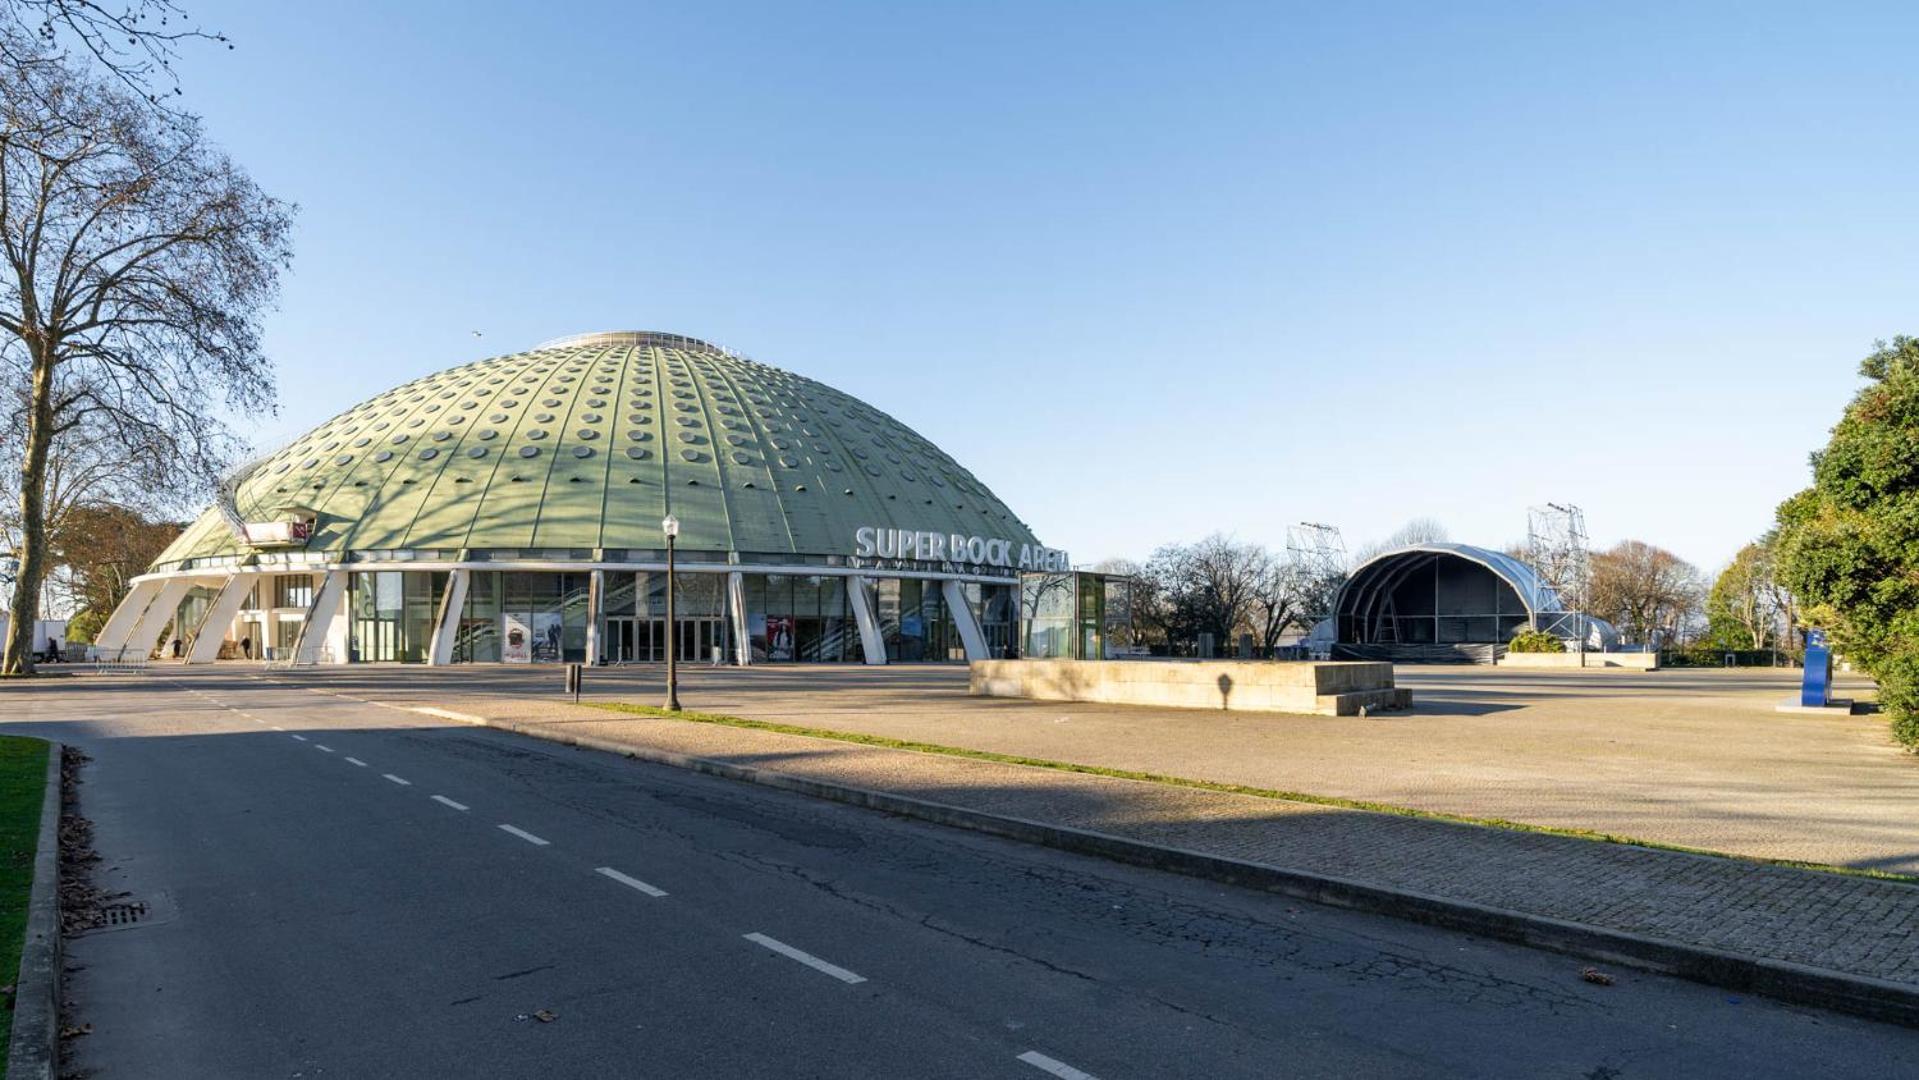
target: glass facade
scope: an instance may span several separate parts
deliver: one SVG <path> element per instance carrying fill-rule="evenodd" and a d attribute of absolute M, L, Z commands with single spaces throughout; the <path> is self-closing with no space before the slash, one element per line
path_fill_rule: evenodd
<path fill-rule="evenodd" d="M 275 575 L 272 579 L 271 589 L 274 608 L 308 608 L 312 604 L 314 585 L 312 576 L 304 574 L 296 575 Z"/>
<path fill-rule="evenodd" d="M 456 662 L 585 663 L 591 575 L 585 572 L 563 573 L 475 571 L 470 576 L 465 606 L 454 642 L 453 658 Z"/>
<path fill-rule="evenodd" d="M 586 663 L 592 573 L 472 571 L 452 648 L 452 662 Z M 746 642 L 751 662 L 862 663 L 865 659 L 850 581 L 842 575 L 742 573 Z M 349 590 L 350 660 L 357 662 L 425 662 L 449 577 L 445 571 L 366 571 L 352 573 Z M 939 581 L 907 578 L 868 579 L 888 662 L 964 662 L 963 641 Z M 602 571 L 597 654 L 591 661 L 610 664 L 664 662 L 667 647 L 666 576 L 662 571 Z M 739 651 L 726 573 L 678 573 L 676 649 L 685 663 L 736 662 Z M 982 631 L 988 656 L 1002 658 L 1020 654 L 1019 591 L 1013 585 L 965 583 L 958 590 Z M 293 644 L 274 632 L 269 643 L 281 654 Z M 1059 633 L 1076 634 L 1081 621 L 1067 616 Z"/>
<path fill-rule="evenodd" d="M 1106 658 L 1110 618 L 1107 606 L 1107 579 L 1095 573 L 1029 573 L 1021 577 L 1021 655 L 1037 659 L 1079 659 L 1096 660 Z"/>
<path fill-rule="evenodd" d="M 858 628 L 844 577 L 815 575 L 745 574 L 743 580 L 751 660 L 755 662 L 859 662 L 863 660 Z"/>
<path fill-rule="evenodd" d="M 448 575 L 444 573 L 381 571 L 352 573 L 348 602 L 350 623 L 349 662 L 426 662 Z"/>
<path fill-rule="evenodd" d="M 164 656 L 183 656 L 218 593 L 218 588 L 195 585 L 189 589 L 178 605 L 172 626 L 165 640 Z M 207 628 L 210 633 L 222 634 L 225 628 Z"/>
<path fill-rule="evenodd" d="M 600 663 L 664 662 L 666 655 L 666 574 L 662 571 L 605 571 L 601 608 Z M 683 662 L 710 662 L 716 647 L 727 660 L 736 658 L 727 616 L 726 579 L 724 574 L 683 572 L 676 574 L 675 617 L 679 624 L 676 654 Z"/>

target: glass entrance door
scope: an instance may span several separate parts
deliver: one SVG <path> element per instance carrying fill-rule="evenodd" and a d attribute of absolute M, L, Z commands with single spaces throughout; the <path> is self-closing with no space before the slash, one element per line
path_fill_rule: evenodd
<path fill-rule="evenodd" d="M 715 618 L 680 619 L 678 642 L 679 653 L 678 660 L 689 663 L 710 663 L 714 649 L 724 647 L 724 620 Z"/>
<path fill-rule="evenodd" d="M 631 617 L 612 616 L 606 620 L 605 660 L 610 663 L 629 663 L 640 659 L 636 652 L 636 620 Z"/>
<path fill-rule="evenodd" d="M 666 658 L 666 623 L 664 619 L 630 619 L 614 617 L 608 619 L 608 661 L 615 662 L 615 649 L 621 647 L 622 640 L 631 641 L 625 659 L 631 662 L 664 662 Z M 682 663 L 710 663 L 713 648 L 726 646 L 725 619 L 701 617 L 678 620 L 677 659 Z M 617 624 L 626 624 L 627 630 L 615 629 Z M 621 633 L 629 633 L 631 637 L 623 639 Z"/>

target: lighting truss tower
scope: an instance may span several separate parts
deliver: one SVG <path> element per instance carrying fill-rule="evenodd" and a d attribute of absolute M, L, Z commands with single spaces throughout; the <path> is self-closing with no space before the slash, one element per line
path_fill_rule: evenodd
<path fill-rule="evenodd" d="M 1552 589 L 1557 599 L 1556 611 L 1534 612 L 1535 629 L 1545 629 L 1576 637 L 1583 653 L 1587 637 L 1586 612 L 1590 593 L 1591 561 L 1583 513 L 1577 506 L 1549 503 L 1528 509 L 1528 560 L 1546 585 Z M 1542 615 L 1547 617 L 1547 626 L 1538 625 Z"/>
<path fill-rule="evenodd" d="M 1334 525 L 1310 522 L 1303 522 L 1289 527 L 1287 543 L 1288 558 L 1299 580 L 1309 584 L 1308 595 L 1319 601 L 1315 606 L 1330 607 L 1338 583 L 1344 580 L 1349 571 L 1349 556 L 1340 529 Z M 1330 610 L 1310 612 L 1314 622 L 1333 616 Z"/>

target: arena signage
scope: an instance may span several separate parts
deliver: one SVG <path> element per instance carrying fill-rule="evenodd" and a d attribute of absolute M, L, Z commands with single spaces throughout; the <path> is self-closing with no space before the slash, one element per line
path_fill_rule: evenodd
<path fill-rule="evenodd" d="M 1011 540 L 932 531 L 864 526 L 855 531 L 855 555 L 860 558 L 896 559 L 929 562 L 950 562 L 1038 571 L 1062 571 L 1072 568 L 1067 552 L 1032 544 L 1014 544 Z"/>

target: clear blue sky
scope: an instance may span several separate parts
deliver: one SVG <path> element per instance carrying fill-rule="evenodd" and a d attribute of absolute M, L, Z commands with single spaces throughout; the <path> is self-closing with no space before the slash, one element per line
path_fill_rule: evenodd
<path fill-rule="evenodd" d="M 1913 6 L 1406 4 L 268 4 L 191 0 L 189 8 L 239 46 L 187 52 L 186 101 L 270 191 L 300 204 L 296 264 L 268 333 L 284 407 L 249 432 L 269 445 L 410 377 L 583 329 L 660 328 L 717 341 L 863 397 L 949 449 L 1054 544 L 1089 562 L 1219 530 L 1278 545 L 1301 518 L 1341 524 L 1354 547 L 1418 515 L 1439 519 L 1460 540 L 1496 545 L 1524 536 L 1526 506 L 1553 499 L 1583 505 L 1596 543 L 1643 537 L 1711 569 L 1764 528 L 1857 385 L 1855 366 L 1877 337 L 1919 331 Z"/>

